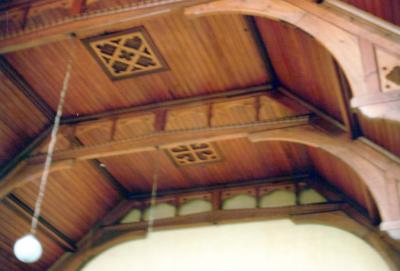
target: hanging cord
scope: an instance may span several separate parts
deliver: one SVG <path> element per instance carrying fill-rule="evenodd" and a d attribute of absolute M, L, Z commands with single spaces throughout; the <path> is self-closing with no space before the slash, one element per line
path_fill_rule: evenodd
<path fill-rule="evenodd" d="M 156 205 L 157 191 L 158 181 L 160 169 L 160 158 L 159 149 L 160 148 L 156 147 L 156 160 L 154 164 L 155 168 L 153 176 L 151 198 L 149 210 L 148 228 L 147 230 L 149 233 L 153 231 L 154 221 L 155 220 L 154 215 L 154 209 Z"/>
<path fill-rule="evenodd" d="M 31 234 L 35 235 L 38 223 L 38 219 L 40 215 L 41 207 L 45 193 L 46 186 L 49 173 L 50 166 L 52 162 L 52 158 L 56 143 L 57 139 L 57 133 L 59 128 L 65 97 L 68 89 L 68 85 L 70 78 L 71 74 L 72 60 L 72 56 L 68 63 L 67 70 L 64 79 L 59 102 L 56 115 L 51 133 L 51 137 L 50 142 L 48 146 L 48 149 L 43 173 L 40 180 L 40 184 L 39 191 L 35 205 L 34 212 L 32 219 L 31 226 Z"/>

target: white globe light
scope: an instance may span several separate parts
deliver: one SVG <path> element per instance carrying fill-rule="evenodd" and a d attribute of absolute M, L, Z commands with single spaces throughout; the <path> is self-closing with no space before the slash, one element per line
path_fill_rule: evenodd
<path fill-rule="evenodd" d="M 41 257 L 42 253 L 42 247 L 38 239 L 32 234 L 27 234 L 22 237 L 16 241 L 13 248 L 15 256 L 17 257 L 17 259 L 25 263 L 33 263 L 35 262 Z"/>

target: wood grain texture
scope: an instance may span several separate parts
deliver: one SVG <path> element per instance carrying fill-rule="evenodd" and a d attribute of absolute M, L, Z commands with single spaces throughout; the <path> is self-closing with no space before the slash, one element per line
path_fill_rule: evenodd
<path fill-rule="evenodd" d="M 400 26 L 400 2 L 397 0 L 342 0 L 342 1 L 352 5 L 363 10 L 392 23 Z"/>
<path fill-rule="evenodd" d="M 65 115 L 87 114 L 136 105 L 141 105 L 175 99 L 209 94 L 247 86 L 261 84 L 269 81 L 269 77 L 259 56 L 256 45 L 253 40 L 243 17 L 235 15 L 220 16 L 193 20 L 188 20 L 179 15 L 138 22 L 132 26 L 144 25 L 156 45 L 169 66 L 170 70 L 163 72 L 115 82 L 110 81 L 80 41 L 75 39 L 51 44 L 6 55 L 7 59 L 27 80 L 44 100 L 54 109 L 57 103 L 58 95 L 70 53 L 74 53 L 73 71 L 65 106 Z"/>
<path fill-rule="evenodd" d="M 379 118 L 371 118 L 361 113 L 357 114 L 362 132 L 366 137 L 375 143 L 388 150 L 394 154 L 400 157 L 400 123 L 397 121 L 393 121 L 389 119 Z"/>
<path fill-rule="evenodd" d="M 308 153 L 317 173 L 330 183 L 341 191 L 351 199 L 373 214 L 378 214 L 377 208 L 367 186 L 355 172 L 352 168 L 328 153 L 318 148 L 308 147 Z M 373 217 L 374 221 L 380 218 L 378 217 Z"/>
<path fill-rule="evenodd" d="M 312 37 L 299 29 L 289 25 L 261 18 L 256 18 L 256 22 L 269 53 L 272 62 L 278 77 L 283 85 L 287 88 L 293 91 L 319 109 L 329 114 L 339 121 L 343 123 L 343 117 L 340 110 L 341 96 L 340 84 L 335 69 L 333 59 L 329 52 Z"/>
<path fill-rule="evenodd" d="M 50 175 L 47 186 L 42 209 L 42 216 L 71 239 L 78 240 L 92 227 L 94 223 L 104 215 L 117 201 L 118 194 L 113 188 L 105 179 L 89 162 L 78 164 L 72 169 L 56 172 Z M 33 208 L 37 196 L 39 181 L 35 181 L 15 190 L 13 193 L 19 198 Z"/>
<path fill-rule="evenodd" d="M 10 205 L 4 201 L 0 205 L 0 251 L 1 249 L 0 258 L 0 262 L 1 264 L 0 269 L 6 271 L 18 270 L 25 271 L 38 271 L 45 270 L 65 252 L 60 247 L 45 235 L 44 235 L 39 226 L 38 239 L 42 242 L 44 249 L 42 257 L 37 263 L 28 265 L 21 262 L 16 259 L 13 253 L 12 248 L 16 240 L 29 232 L 30 226 L 30 220 L 26 217 L 22 215 Z"/>
<path fill-rule="evenodd" d="M 0 165 L 5 163 L 25 147 L 36 136 L 37 136 L 47 123 L 47 119 L 29 100 L 20 90 L 15 87 L 1 71 L 0 74 L 0 94 L 1 98 L 0 109 Z"/>
<path fill-rule="evenodd" d="M 217 142 L 216 145 L 222 157 L 222 161 L 195 166 L 191 166 L 178 168 L 166 153 L 162 151 L 154 152 L 146 152 L 114 157 L 100 160 L 106 165 L 108 170 L 127 188 L 133 192 L 147 192 L 151 190 L 152 178 L 155 170 L 154 167 L 158 164 L 160 168 L 158 186 L 160 190 L 184 188 L 195 186 L 203 186 L 222 183 L 292 174 L 292 173 L 307 172 L 309 165 L 305 151 L 300 145 L 285 143 L 273 142 L 260 144 L 256 146 L 245 139 L 236 139 Z"/>

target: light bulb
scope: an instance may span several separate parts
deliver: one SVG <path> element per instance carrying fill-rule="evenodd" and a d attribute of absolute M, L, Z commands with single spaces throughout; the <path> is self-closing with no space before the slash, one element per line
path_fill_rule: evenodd
<path fill-rule="evenodd" d="M 38 239 L 32 234 L 27 234 L 17 240 L 13 247 L 14 253 L 18 260 L 19 260 L 25 263 L 33 263 L 35 262 L 41 257 L 42 253 L 42 246 Z"/>

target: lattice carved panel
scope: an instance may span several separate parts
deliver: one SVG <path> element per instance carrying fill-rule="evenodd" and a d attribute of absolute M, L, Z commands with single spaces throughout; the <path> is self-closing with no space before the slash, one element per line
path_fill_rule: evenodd
<path fill-rule="evenodd" d="M 216 146 L 210 143 L 194 143 L 196 144 L 179 145 L 165 149 L 171 158 L 177 166 L 182 166 L 197 165 L 212 162 L 223 160 L 216 147 Z"/>
<path fill-rule="evenodd" d="M 84 43 L 93 56 L 110 78 L 110 79 L 114 80 L 166 70 L 167 66 L 145 29 L 141 26 L 126 31 L 94 37 L 83 40 Z"/>

